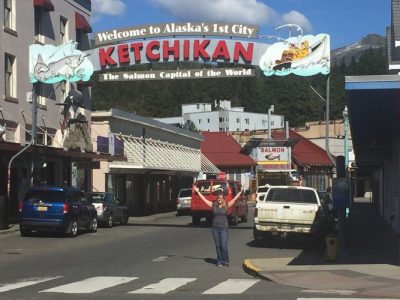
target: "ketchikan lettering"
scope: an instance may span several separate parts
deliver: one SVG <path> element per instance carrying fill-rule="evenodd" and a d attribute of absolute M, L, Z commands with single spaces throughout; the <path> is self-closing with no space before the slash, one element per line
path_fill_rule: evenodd
<path fill-rule="evenodd" d="M 165 62 L 170 60 L 179 61 L 188 61 L 192 58 L 194 61 L 213 62 L 220 61 L 238 63 L 241 58 L 246 64 L 251 64 L 253 57 L 254 44 L 250 43 L 244 44 L 238 41 L 234 43 L 233 54 L 224 40 L 220 40 L 212 46 L 210 46 L 211 40 L 207 39 L 201 40 L 163 40 L 161 41 L 155 40 L 148 43 L 144 46 L 143 42 L 135 42 L 128 44 L 113 45 L 111 46 L 100 48 L 98 52 L 100 67 L 103 68 L 109 67 L 111 68 L 123 65 L 138 64 L 142 63 L 144 54 L 149 62 Z"/>

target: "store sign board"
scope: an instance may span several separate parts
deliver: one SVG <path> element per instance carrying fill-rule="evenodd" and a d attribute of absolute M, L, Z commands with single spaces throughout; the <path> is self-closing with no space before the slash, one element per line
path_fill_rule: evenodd
<path fill-rule="evenodd" d="M 289 162 L 290 154 L 290 148 L 286 147 L 279 147 L 277 146 L 271 147 L 258 147 L 256 150 L 256 155 L 255 159 L 257 162 L 259 168 L 272 169 L 286 169 L 290 168 L 290 160 Z"/>

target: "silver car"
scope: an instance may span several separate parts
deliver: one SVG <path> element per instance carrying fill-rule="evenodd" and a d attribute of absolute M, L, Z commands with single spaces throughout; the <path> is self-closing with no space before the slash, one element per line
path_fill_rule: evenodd
<path fill-rule="evenodd" d="M 180 189 L 179 193 L 178 194 L 176 203 L 177 205 L 177 214 L 179 215 L 188 214 L 190 213 L 191 205 L 192 188 L 188 188 L 186 189 Z"/>

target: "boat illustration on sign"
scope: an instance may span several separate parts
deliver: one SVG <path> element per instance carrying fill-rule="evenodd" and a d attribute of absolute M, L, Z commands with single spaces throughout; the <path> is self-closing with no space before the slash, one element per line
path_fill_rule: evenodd
<path fill-rule="evenodd" d="M 320 73 L 325 74 L 329 74 L 330 70 L 330 40 L 328 35 L 324 34 L 320 34 L 316 36 L 308 35 L 304 36 L 301 34 L 298 36 L 289 38 L 285 40 L 281 38 L 278 38 L 279 42 L 271 45 L 266 51 L 260 60 L 259 66 L 265 75 L 268 76 L 276 75 L 281 76 L 287 75 L 291 73 L 302 76 L 310 76 Z M 293 26 L 291 23 L 286 26 Z"/>
<path fill-rule="evenodd" d="M 76 49 L 78 44 L 72 40 L 62 45 L 57 47 L 50 45 L 39 45 L 35 44 L 30 46 L 30 54 L 29 75 L 31 83 L 39 82 L 51 84 L 66 80 L 71 82 L 80 81 L 88 81 L 93 73 L 93 66 L 89 59 L 87 54 Z"/>

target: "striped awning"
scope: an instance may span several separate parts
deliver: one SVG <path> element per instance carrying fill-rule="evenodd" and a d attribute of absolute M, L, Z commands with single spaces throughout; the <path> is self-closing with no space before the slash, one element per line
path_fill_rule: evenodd
<path fill-rule="evenodd" d="M 127 162 L 116 162 L 110 163 L 110 169 L 125 169 L 129 168 L 136 169 L 159 170 L 182 172 L 189 172 L 195 174 L 199 173 L 216 174 L 220 172 L 201 152 L 200 149 L 191 148 L 181 145 L 150 139 L 146 139 L 123 135 L 116 135 L 115 137 L 122 140 L 124 144 L 124 153 L 127 158 Z"/>

